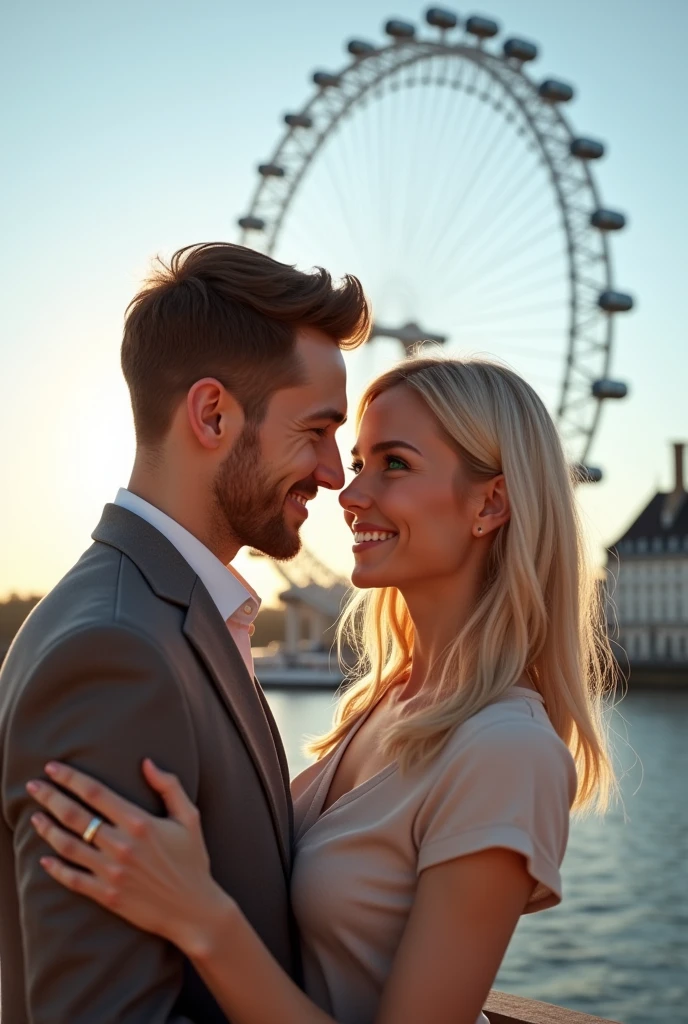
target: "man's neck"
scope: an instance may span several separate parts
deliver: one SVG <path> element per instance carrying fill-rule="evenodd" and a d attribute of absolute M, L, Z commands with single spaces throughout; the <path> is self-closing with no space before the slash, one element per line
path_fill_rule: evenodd
<path fill-rule="evenodd" d="M 159 475 L 144 474 L 137 471 L 135 467 L 127 487 L 129 491 L 155 507 L 172 519 L 194 536 L 203 544 L 225 565 L 233 560 L 240 548 L 239 543 L 225 536 L 220 537 L 207 508 L 199 507 L 198 498 L 201 487 L 185 486 L 181 491 L 177 484 L 163 478 Z"/>

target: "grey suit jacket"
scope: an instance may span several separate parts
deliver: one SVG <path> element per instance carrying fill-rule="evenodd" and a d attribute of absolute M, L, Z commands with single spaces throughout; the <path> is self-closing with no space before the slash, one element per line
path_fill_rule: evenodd
<path fill-rule="evenodd" d="M 126 509 L 107 504 L 90 549 L 33 612 L 12 644 L 0 674 L 0 964 L 2 975 L 2 1024 L 221 1024 L 226 1018 L 181 953 L 160 938 L 141 932 L 91 902 L 62 888 L 41 870 L 38 858 L 48 850 L 29 824 L 34 807 L 23 788 L 30 777 L 40 777 L 47 758 L 61 759 L 86 771 L 154 813 L 164 812 L 140 774 L 144 755 L 178 775 L 188 795 L 199 806 L 214 878 L 231 894 L 276 959 L 293 976 L 297 949 L 288 899 L 291 852 L 292 814 L 287 766 L 278 733 L 259 685 L 251 678 L 224 622 L 201 581 L 175 548 L 154 528 Z"/>

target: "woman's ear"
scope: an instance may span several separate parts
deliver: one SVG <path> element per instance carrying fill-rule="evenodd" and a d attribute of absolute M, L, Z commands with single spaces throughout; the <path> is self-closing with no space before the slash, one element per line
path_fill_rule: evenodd
<path fill-rule="evenodd" d="M 492 532 L 508 522 L 510 515 L 510 504 L 505 482 L 504 475 L 500 473 L 485 482 L 482 489 L 483 500 L 481 509 L 478 514 L 474 528 L 474 533 L 483 536 Z"/>
<path fill-rule="evenodd" d="M 188 423 L 193 434 L 202 447 L 211 450 L 223 449 L 229 451 L 241 433 L 245 423 L 245 416 L 243 408 L 236 398 L 216 378 L 204 378 L 194 383 L 187 394 L 186 407 Z"/>

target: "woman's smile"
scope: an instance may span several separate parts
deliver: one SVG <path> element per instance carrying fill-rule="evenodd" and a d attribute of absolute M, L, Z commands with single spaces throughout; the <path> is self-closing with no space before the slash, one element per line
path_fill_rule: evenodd
<path fill-rule="evenodd" d="M 395 531 L 370 523 L 360 522 L 352 525 L 351 529 L 354 535 L 354 544 L 351 549 L 355 554 L 375 548 L 394 540 L 398 535 Z"/>

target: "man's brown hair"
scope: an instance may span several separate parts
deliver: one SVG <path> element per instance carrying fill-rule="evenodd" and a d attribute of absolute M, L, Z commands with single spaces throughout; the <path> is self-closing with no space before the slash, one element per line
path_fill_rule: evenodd
<path fill-rule="evenodd" d="M 308 274 L 243 246 L 226 243 L 206 243 L 178 249 L 167 265 L 158 258 L 158 267 L 127 308 L 121 355 L 122 369 L 130 391 L 138 444 L 158 446 L 169 429 L 176 404 L 196 381 L 205 377 L 215 377 L 239 400 L 249 421 L 261 422 L 273 391 L 300 383 L 303 372 L 294 354 L 297 327 L 312 327 L 326 333 L 342 349 L 352 349 L 365 342 L 371 327 L 371 311 L 358 278 L 347 274 L 337 286 L 328 272 L 321 267 Z"/>

